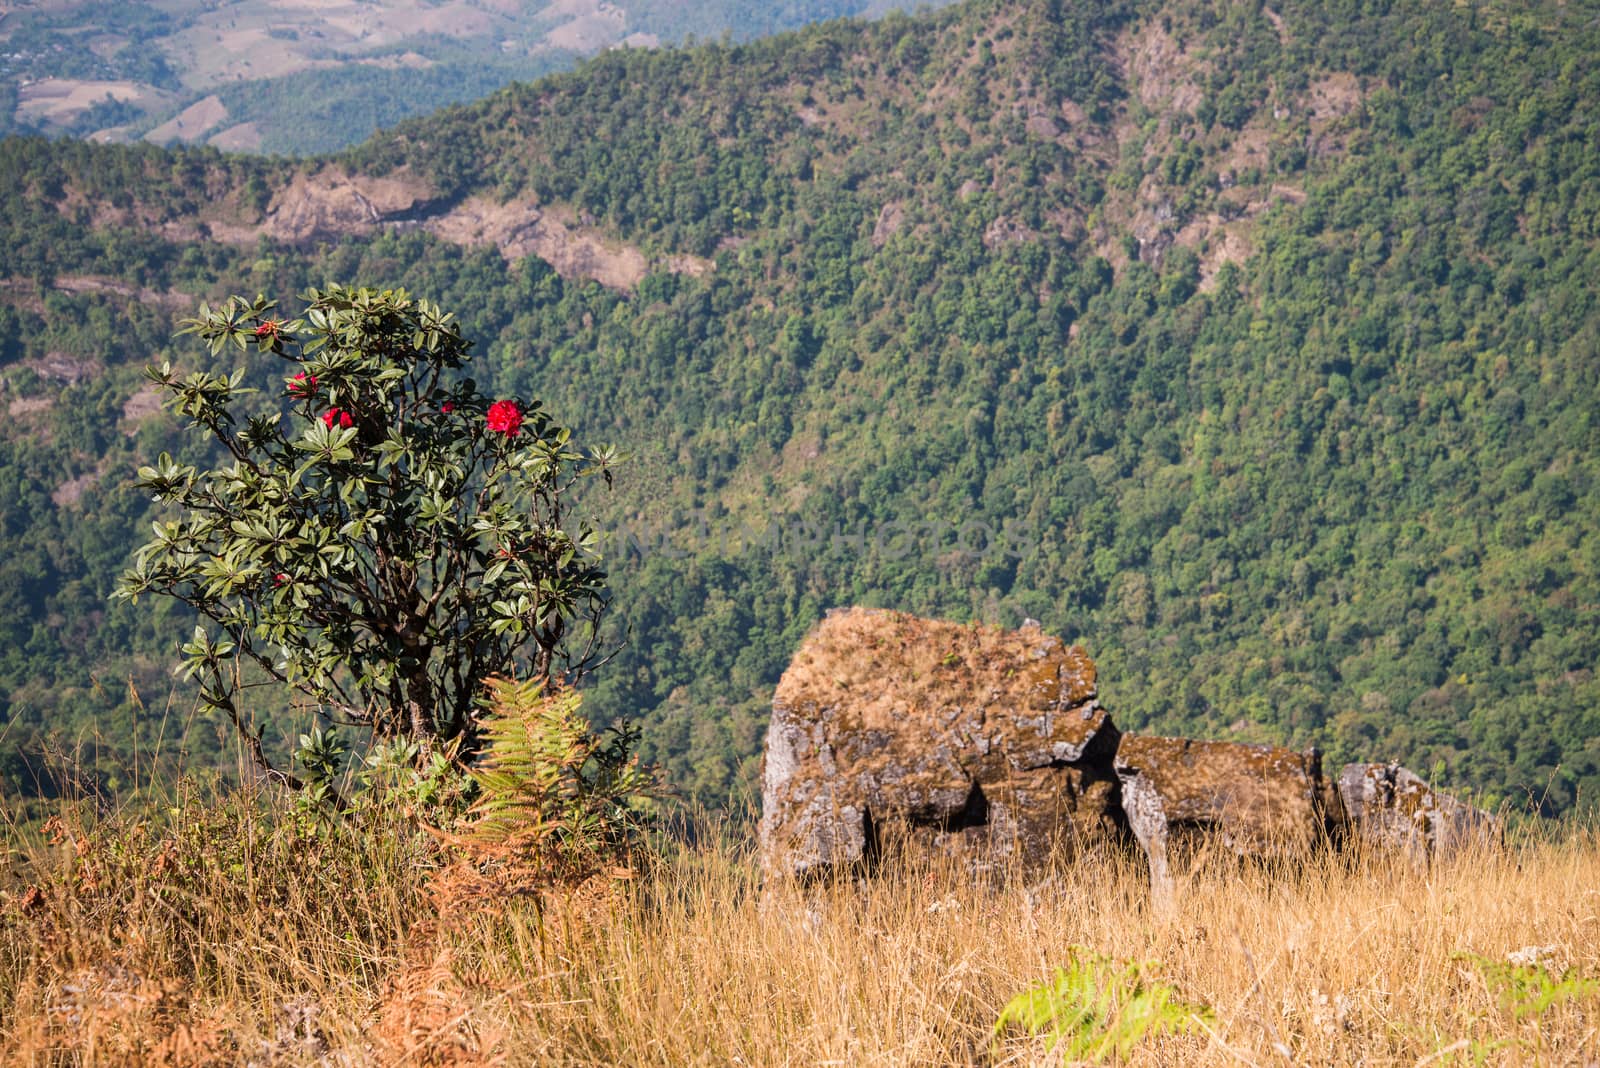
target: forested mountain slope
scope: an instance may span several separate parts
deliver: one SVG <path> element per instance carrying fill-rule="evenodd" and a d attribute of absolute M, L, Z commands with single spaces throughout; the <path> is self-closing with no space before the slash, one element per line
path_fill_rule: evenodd
<path fill-rule="evenodd" d="M 147 358 L 198 359 L 166 336 L 185 305 L 235 289 L 283 294 L 326 278 L 401 285 L 459 311 L 481 345 L 478 378 L 540 396 L 585 438 L 613 441 L 635 456 L 616 492 L 591 503 L 613 537 L 613 580 L 631 643 L 592 686 L 590 708 L 644 716 L 650 750 L 683 789 L 717 801 L 751 783 L 771 686 L 802 634 L 828 606 L 859 603 L 1014 625 L 1027 615 L 1090 648 L 1118 723 L 1134 729 L 1324 746 L 1335 759 L 1396 757 L 1451 784 L 1561 812 L 1600 788 L 1600 425 L 1600 245 L 1600 8 L 1593 4 L 1095 3 L 979 0 L 926 16 L 823 25 L 747 46 L 609 53 L 578 70 L 400 126 L 341 157 L 304 163 L 19 140 L 0 142 L 5 242 L 0 377 L 11 418 L 0 440 L 0 689 L 11 727 L 3 745 L 93 717 L 120 750 L 155 734 L 180 618 L 104 601 L 149 508 L 127 487 L 137 458 L 183 444 L 138 385 Z"/>

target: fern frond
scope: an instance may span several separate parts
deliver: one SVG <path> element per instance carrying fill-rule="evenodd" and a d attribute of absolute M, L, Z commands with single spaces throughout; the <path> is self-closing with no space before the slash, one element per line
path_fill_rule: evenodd
<path fill-rule="evenodd" d="M 484 745 L 476 766 L 469 773 L 479 788 L 479 799 L 470 811 L 473 821 L 456 840 L 473 845 L 540 855 L 553 863 L 615 858 L 631 841 L 634 819 L 627 802 L 649 791 L 650 781 L 631 754 L 639 732 L 624 727 L 607 740 L 596 736 L 580 713 L 582 694 L 574 690 L 546 689 L 540 682 L 493 679 L 488 682 L 489 713 L 480 724 Z"/>
<path fill-rule="evenodd" d="M 1025 989 L 1002 1008 L 993 1031 L 997 1038 L 1013 1025 L 1032 1035 L 1043 1036 L 1049 1049 L 1060 1049 L 1067 1061 L 1098 1063 L 1113 1055 L 1123 1059 L 1144 1038 L 1164 1033 L 1184 1033 L 1198 1021 L 1212 1021 L 1210 1006 L 1182 1001 L 1171 986 L 1151 978 L 1155 963 L 1134 961 L 1124 965 L 1079 946 L 1073 946 L 1066 967 L 1057 969 L 1053 981 Z"/>

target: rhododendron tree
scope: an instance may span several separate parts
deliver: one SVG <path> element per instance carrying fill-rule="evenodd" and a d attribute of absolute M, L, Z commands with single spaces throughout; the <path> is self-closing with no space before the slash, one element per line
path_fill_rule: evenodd
<path fill-rule="evenodd" d="M 237 349 L 245 360 L 286 361 L 281 394 L 266 399 L 244 385 L 246 371 L 178 373 L 166 364 L 147 372 L 193 429 L 220 442 L 225 462 L 206 472 L 164 455 L 138 473 L 140 485 L 174 506 L 120 583 L 121 595 L 165 594 L 190 604 L 204 620 L 182 652 L 185 672 L 199 681 L 204 701 L 229 716 L 268 775 L 294 786 L 301 780 L 270 764 L 258 725 L 240 700 L 241 687 L 261 681 L 293 687 L 327 720 L 364 727 L 376 738 L 406 741 L 425 757 L 460 739 L 451 752 L 470 753 L 476 745 L 475 711 L 485 678 L 500 675 L 529 679 L 579 676 L 601 660 L 600 621 L 609 599 L 592 531 L 569 515 L 576 482 L 597 473 L 609 483 L 612 449 L 580 450 L 535 400 L 485 397 L 464 373 L 470 346 L 449 314 L 406 293 L 335 287 L 307 293 L 300 317 L 278 318 L 272 301 L 236 298 L 185 321 L 183 331 L 205 342 L 213 359 Z"/>

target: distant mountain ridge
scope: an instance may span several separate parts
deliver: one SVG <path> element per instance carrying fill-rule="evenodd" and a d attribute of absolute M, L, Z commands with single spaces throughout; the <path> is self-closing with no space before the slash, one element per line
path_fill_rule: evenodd
<path fill-rule="evenodd" d="M 615 543 L 613 579 L 632 643 L 593 686 L 587 708 L 644 716 L 648 748 L 684 790 L 718 801 L 750 788 L 772 685 L 804 632 L 829 605 L 858 603 L 1015 626 L 1025 616 L 1090 648 L 1130 729 L 1324 747 L 1333 761 L 1382 757 L 1548 814 L 1580 806 L 1600 783 L 1600 482 L 1599 142 L 1596 4 L 1168 4 L 977 0 L 913 18 L 824 24 L 751 44 L 605 53 L 578 69 L 403 124 L 333 158 L 293 161 L 11 139 L 0 144 L 8 277 L 0 281 L 0 384 L 13 421 L 1 439 L 0 693 L 28 731 L 71 722 L 145 723 L 111 678 L 160 693 L 176 621 L 101 603 L 148 506 L 123 489 L 135 457 L 183 445 L 142 403 L 136 367 L 150 357 L 198 358 L 168 341 L 174 302 L 240 290 L 285 294 L 329 278 L 405 286 L 458 311 L 480 350 L 479 380 L 540 396 L 586 438 L 612 440 L 636 456 L 615 494 L 590 503 Z"/>
<path fill-rule="evenodd" d="M 507 82 L 562 70 L 606 48 L 648 48 L 693 37 L 742 39 L 840 16 L 881 14 L 887 6 L 872 0 L 815 0 L 755 7 L 725 2 L 687 5 L 669 0 L 557 0 L 398 0 L 268 3 L 263 0 L 179 1 L 32 0 L 0 10 L 0 134 L 26 132 L 87 137 L 96 141 L 207 144 L 225 150 L 301 154 L 335 150 L 409 116 L 485 95 Z"/>

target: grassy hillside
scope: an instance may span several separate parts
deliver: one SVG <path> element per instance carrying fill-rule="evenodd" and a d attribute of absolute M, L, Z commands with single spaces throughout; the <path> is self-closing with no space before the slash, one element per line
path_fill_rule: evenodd
<path fill-rule="evenodd" d="M 586 439 L 612 440 L 635 455 L 630 474 L 593 507 L 615 533 L 612 575 L 631 644 L 591 688 L 591 710 L 644 716 L 651 753 L 684 790 L 719 802 L 751 784 L 770 688 L 806 628 L 831 604 L 864 603 L 1013 625 L 1029 615 L 1097 656 L 1106 704 L 1126 728 L 1326 747 L 1332 760 L 1394 757 L 1447 783 L 1552 814 L 1580 804 L 1600 786 L 1600 583 L 1597 269 L 1600 265 L 1600 79 L 1595 5 L 1244 5 L 975 0 L 928 16 L 825 25 L 750 45 L 606 54 L 578 70 L 399 126 L 338 158 L 297 166 L 188 152 L 0 141 L 7 276 L 0 284 L 0 380 L 12 419 L 0 441 L 0 587 L 6 741 L 94 721 L 125 751 L 132 731 L 157 734 L 177 619 L 103 603 L 147 507 L 125 488 L 136 458 L 180 443 L 138 392 L 137 366 L 150 356 L 197 357 L 165 340 L 180 306 L 234 289 L 282 294 L 330 278 L 405 286 L 458 311 L 480 346 L 479 378 L 541 396 Z M 340 213 L 346 186 L 366 188 L 380 218 Z"/>
<path fill-rule="evenodd" d="M 1585 1064 L 1599 1055 L 1600 963 L 1594 907 L 1572 888 L 1600 884 L 1600 852 L 1592 835 L 1577 831 L 1420 872 L 1388 862 L 1314 863 L 1288 874 L 1206 864 L 1187 878 L 1169 908 L 1152 909 L 1139 870 L 1105 862 L 1066 869 L 1047 882 L 987 888 L 954 871 L 909 866 L 857 888 L 847 883 L 805 899 L 791 886 L 762 896 L 745 850 L 712 842 L 574 896 L 476 897 L 440 870 L 450 856 L 425 835 L 320 833 L 234 799 L 221 807 L 184 799 L 184 817 L 171 827 L 110 823 L 90 832 L 69 819 L 25 851 L 41 862 L 32 891 L 16 886 L 0 912 L 0 1052 L 10 1064 L 83 1059 L 100 1065 L 321 1064 L 783 1065 L 800 1063 L 1056 1065 L 1076 1039 L 1075 1064 Z M 994 1030 L 1004 1006 L 1076 964 L 1100 1010 L 1081 1022 L 1061 999 L 1062 1047 L 1015 1025 Z M 1139 963 L 1146 996 L 1163 989 L 1181 1005 L 1187 1033 L 1131 1037 L 1123 1058 L 1090 1054 L 1142 1016 L 1122 973 Z"/>

